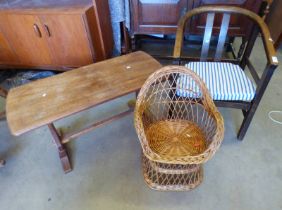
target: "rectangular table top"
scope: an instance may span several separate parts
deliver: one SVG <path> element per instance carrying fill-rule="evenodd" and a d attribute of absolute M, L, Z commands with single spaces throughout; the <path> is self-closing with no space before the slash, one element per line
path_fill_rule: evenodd
<path fill-rule="evenodd" d="M 139 90 L 149 75 L 161 67 L 160 63 L 144 52 L 136 52 L 79 68 L 51 77 L 32 82 L 22 86 L 11 89 L 8 94 L 6 102 L 6 109 L 8 125 L 13 135 L 19 135 L 73 114 L 129 93 Z"/>

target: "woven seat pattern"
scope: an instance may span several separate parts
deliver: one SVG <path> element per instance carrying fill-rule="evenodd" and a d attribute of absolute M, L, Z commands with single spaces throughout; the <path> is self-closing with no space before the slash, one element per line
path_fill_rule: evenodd
<path fill-rule="evenodd" d="M 157 71 L 149 77 L 141 89 L 137 98 L 134 118 L 136 130 L 142 147 L 143 156 L 143 170 L 146 183 L 153 189 L 166 190 L 187 190 L 192 189 L 200 183 L 202 179 L 202 168 L 199 164 L 204 163 L 212 157 L 219 147 L 223 139 L 223 134 L 224 130 L 222 117 L 215 106 L 204 83 L 195 73 L 185 67 L 177 66 L 167 66 Z M 184 76 L 189 77 L 190 87 L 188 83 L 184 86 L 178 86 L 177 82 L 179 77 Z M 188 97 L 181 97 L 176 94 L 178 90 L 186 92 Z"/>

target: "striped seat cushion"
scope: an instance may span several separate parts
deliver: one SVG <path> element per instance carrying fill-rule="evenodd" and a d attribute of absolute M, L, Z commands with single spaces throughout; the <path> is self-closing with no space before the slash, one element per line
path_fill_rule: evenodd
<path fill-rule="evenodd" d="M 233 100 L 250 101 L 254 98 L 255 94 L 255 87 L 253 83 L 245 74 L 241 68 L 237 65 L 231 63 L 215 62 L 191 62 L 185 65 L 196 73 L 202 78 L 206 85 L 209 90 L 213 100 Z M 191 97 L 191 92 L 185 91 L 185 85 L 187 90 L 189 89 L 188 84 L 189 82 L 187 76 L 181 75 L 177 81 L 177 95 L 184 97 Z M 191 86 L 195 86 L 192 83 Z M 196 87 L 192 89 L 197 89 Z M 198 91 L 195 90 L 194 93 Z"/>

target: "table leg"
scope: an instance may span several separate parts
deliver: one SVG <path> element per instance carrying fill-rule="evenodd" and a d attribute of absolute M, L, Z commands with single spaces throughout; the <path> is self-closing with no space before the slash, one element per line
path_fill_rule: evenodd
<path fill-rule="evenodd" d="M 58 149 L 59 155 L 62 165 L 64 172 L 67 173 L 71 171 L 72 170 L 69 158 L 66 150 L 62 144 L 61 142 L 61 138 L 53 123 L 49 124 L 48 125 L 49 129 L 53 137 L 55 143 Z"/>
<path fill-rule="evenodd" d="M 5 164 L 5 160 L 0 160 L 0 167 L 3 167 Z"/>
<path fill-rule="evenodd" d="M 0 95 L 1 97 L 6 98 L 8 93 L 8 91 L 0 86 Z M 1 112 L 0 113 L 0 117 L 1 121 L 3 118 L 4 120 L 6 116 L 6 112 L 4 111 L 3 111 Z"/>
<path fill-rule="evenodd" d="M 8 94 L 7 90 L 1 87 L 0 88 L 0 96 L 4 97 L 5 99 L 7 96 L 7 92 Z M 6 112 L 4 111 L 2 112 L 0 112 L 0 120 L 5 119 L 6 115 Z M 5 164 L 5 160 L 0 160 L 0 167 L 3 167 Z"/>
<path fill-rule="evenodd" d="M 140 91 L 141 90 L 137 90 L 135 93 L 136 98 L 137 98 Z"/>
<path fill-rule="evenodd" d="M 0 87 L 0 96 L 1 96 L 5 98 L 7 97 L 8 91 L 2 87 Z"/>
<path fill-rule="evenodd" d="M 135 95 L 136 99 L 129 100 L 128 103 L 127 103 L 130 110 L 134 110 L 136 104 L 136 100 L 139 93 L 139 90 L 135 92 Z"/>

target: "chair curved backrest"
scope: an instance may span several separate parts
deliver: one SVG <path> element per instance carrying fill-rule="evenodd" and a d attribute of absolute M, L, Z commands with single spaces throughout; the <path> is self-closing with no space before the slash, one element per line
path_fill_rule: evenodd
<path fill-rule="evenodd" d="M 199 77 L 193 71 L 181 66 L 166 66 L 152 74 L 146 81 L 140 91 L 136 102 L 135 113 L 135 125 L 140 142 L 145 156 L 151 160 L 160 162 L 180 164 L 197 164 L 202 163 L 211 158 L 220 145 L 220 144 L 223 139 L 223 133 L 224 129 L 223 120 L 220 114 L 214 104 L 205 85 Z M 203 131 L 206 139 L 207 146 L 204 151 L 193 155 L 189 154 L 179 157 L 166 155 L 164 156 L 153 151 L 148 143 L 146 131 L 153 123 L 166 120 L 173 121 L 184 121 L 194 123 Z M 178 97 L 178 91 L 184 91 L 188 96 L 184 98 Z M 185 81 L 180 78 L 185 76 Z M 178 129 L 176 126 L 171 129 Z M 182 86 L 181 82 L 185 83 Z"/>
<path fill-rule="evenodd" d="M 227 33 L 230 19 L 230 15 L 235 14 L 246 16 L 254 22 L 256 27 L 257 25 L 261 32 L 267 58 L 269 64 L 274 65 L 279 65 L 276 57 L 276 53 L 274 48 L 273 41 L 271 38 L 270 33 L 267 26 L 262 18 L 253 12 L 249 10 L 238 7 L 230 6 L 202 6 L 194 9 L 188 12 L 182 17 L 178 23 L 176 38 L 173 55 L 174 59 L 181 59 L 181 52 L 183 41 L 183 36 L 185 27 L 188 20 L 197 15 L 203 14 L 207 13 L 207 18 L 202 48 L 201 59 L 205 60 L 207 59 L 210 41 L 213 29 L 214 16 L 219 13 L 223 14 L 222 22 L 221 24 L 216 52 L 214 60 L 220 60 L 226 38 Z M 255 39 L 258 33 L 252 32 L 253 39 Z M 247 46 L 246 50 L 249 48 Z"/>

